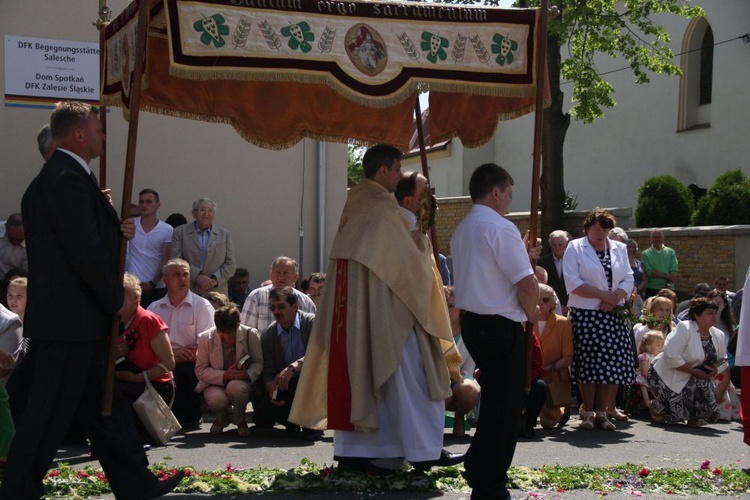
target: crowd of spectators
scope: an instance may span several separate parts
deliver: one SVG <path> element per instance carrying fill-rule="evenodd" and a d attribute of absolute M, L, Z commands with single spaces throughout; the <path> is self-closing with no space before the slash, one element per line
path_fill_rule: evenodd
<path fill-rule="evenodd" d="M 739 368 L 734 366 L 737 332 L 735 311 L 742 294 L 729 291 L 726 277 L 718 277 L 715 288 L 703 282 L 696 285 L 693 297 L 678 304 L 674 284 L 679 275 L 677 254 L 665 244 L 664 234 L 656 229 L 650 233 L 651 246 L 643 252 L 643 261 L 638 258 L 637 245 L 606 211 L 597 209 L 590 212 L 584 223 L 584 236 L 577 239 L 565 238 L 566 232 L 554 231 L 550 236 L 550 253 L 540 259 L 550 283 L 558 276 L 565 286 L 567 318 L 551 313 L 551 303 L 557 302 L 553 288 L 540 285 L 540 308 L 542 320 L 535 330 L 541 339 L 545 370 L 563 368 L 562 376 L 544 377 L 549 387 L 546 405 L 540 413 L 539 423 L 547 428 L 567 422 L 566 408 L 553 405 L 553 385 L 557 394 L 560 380 L 573 380 L 572 391 L 579 398 L 580 429 L 616 430 L 616 420 L 625 420 L 641 410 L 656 423 L 686 423 L 690 426 L 739 419 L 740 402 L 736 388 L 740 383 Z M 560 339 L 548 336 L 550 325 L 548 318 L 552 318 L 552 325 L 573 329 L 569 351 L 561 351 Z M 519 426 L 521 436 L 531 436 L 527 424 Z M 532 393 L 536 381 L 532 374 Z M 547 365 L 557 360 L 559 365 Z"/>
<path fill-rule="evenodd" d="M 714 288 L 703 282 L 696 285 L 693 298 L 677 303 L 672 287 L 679 273 L 676 252 L 665 246 L 663 232 L 653 231 L 644 262 L 637 257 L 638 246 L 605 210 L 596 209 L 585 220 L 581 239 L 559 229 L 549 235 L 550 252 L 538 260 L 540 321 L 535 326 L 534 370 L 526 406 L 519 420 L 519 436 L 533 437 L 536 424 L 546 428 L 564 427 L 570 417 L 570 397 L 558 406 L 560 387 L 567 387 L 580 403 L 580 429 L 616 430 L 613 423 L 644 407 L 656 422 L 687 422 L 691 425 L 738 418 L 739 402 L 735 385 L 739 385 L 739 369 L 734 367 L 731 340 L 737 327 L 735 296 L 724 277 L 718 277 Z M 174 227 L 158 219 L 159 194 L 148 188 L 139 193 L 135 238 L 129 242 L 125 290 L 133 308 L 124 325 L 117 376 L 128 399 L 135 400 L 144 389 L 143 373 L 172 407 L 186 431 L 199 428 L 206 408 L 216 416 L 210 432 L 221 433 L 232 422 L 241 436 L 249 434 L 244 412 L 252 402 L 256 426 L 267 427 L 279 423 L 311 440 L 321 435 L 286 421 L 310 330 L 325 282 L 325 273 L 315 272 L 299 281 L 297 262 L 282 255 L 272 262 L 269 279 L 253 289 L 248 269 L 236 266 L 230 233 L 212 223 L 217 203 L 203 197 L 193 204 L 194 221 Z M 453 434 L 464 435 L 468 422 L 475 422 L 480 391 L 472 361 L 463 344 L 453 288 L 446 285 L 446 298 L 455 340 L 463 356 L 462 381 L 456 381 L 446 406 L 453 418 Z M 19 214 L 9 216 L 3 243 L 5 305 L 23 321 L 27 282 L 22 255 L 23 229 Z M 20 328 L 0 337 L 4 378 L 23 360 L 25 349 Z M 406 217 L 419 207 L 414 194 L 422 185 L 420 176 L 411 175 L 402 183 L 400 205 Z M 697 351 L 698 334 L 709 335 L 712 343 Z M 300 336 L 283 341 L 287 328 Z"/>
<path fill-rule="evenodd" d="M 579 407 L 578 429 L 616 431 L 618 420 L 626 420 L 641 408 L 656 423 L 698 425 L 739 418 L 739 369 L 733 366 L 740 293 L 731 292 L 726 277 L 718 277 L 714 287 L 699 282 L 692 298 L 678 303 L 673 287 L 679 273 L 677 257 L 659 230 L 651 233 L 651 246 L 638 258 L 638 247 L 607 210 L 595 209 L 587 215 L 579 239 L 560 229 L 549 234 L 549 253 L 537 260 L 539 322 L 534 323 L 531 378 L 518 429 L 519 437 L 534 438 L 536 425 L 549 429 L 565 427 L 577 400 Z M 313 442 L 322 438 L 321 430 L 302 428 L 288 420 L 316 312 L 327 280 L 324 272 L 315 272 L 300 280 L 298 262 L 282 254 L 271 263 L 269 278 L 253 288 L 248 269 L 237 265 L 230 233 L 212 222 L 218 205 L 206 197 L 193 202 L 193 222 L 173 213 L 167 222 L 158 219 L 159 194 L 150 188 L 140 191 L 135 221 L 136 235 L 128 245 L 123 330 L 118 348 L 117 378 L 124 396 L 132 403 L 143 392 L 147 378 L 173 410 L 186 433 L 200 428 L 205 411 L 213 415 L 210 434 L 221 434 L 231 423 L 239 436 L 249 436 L 248 406 L 252 404 L 252 423 L 261 429 L 281 424 L 288 433 Z M 27 283 L 23 245 L 23 226 L 19 214 L 10 215 L 0 248 L 5 307 L 0 308 L 0 465 L 4 459 L 16 422 L 24 406 L 23 361 L 28 348 L 22 337 Z M 454 341 L 462 357 L 461 380 L 451 380 L 451 397 L 444 402 L 456 436 L 463 436 L 480 414 L 481 375 L 464 345 L 450 270 L 441 271 Z M 415 231 L 424 178 L 415 174 L 405 176 L 396 192 L 400 208 Z M 8 390 L 16 396 L 9 398 L 4 384 L 13 373 Z M 145 444 L 151 442 L 144 428 L 139 427 Z"/>

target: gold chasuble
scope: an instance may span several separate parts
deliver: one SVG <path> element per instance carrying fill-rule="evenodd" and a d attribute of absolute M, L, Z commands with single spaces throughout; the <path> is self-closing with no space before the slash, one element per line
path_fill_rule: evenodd
<path fill-rule="evenodd" d="M 460 358 L 453 339 L 441 279 L 426 235 L 410 231 L 409 223 L 400 213 L 394 196 L 376 182 L 365 179 L 350 191 L 331 250 L 327 279 L 306 353 L 303 368 L 289 419 L 303 428 L 370 431 L 378 428 L 376 409 L 382 386 L 394 373 L 399 365 L 407 336 L 415 329 L 431 398 L 437 401 L 451 396 L 449 377 L 460 381 L 458 370 Z"/>

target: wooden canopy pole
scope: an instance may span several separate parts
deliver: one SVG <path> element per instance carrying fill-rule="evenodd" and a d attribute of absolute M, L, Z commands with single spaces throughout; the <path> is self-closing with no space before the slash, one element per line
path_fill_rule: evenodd
<path fill-rule="evenodd" d="M 124 220 L 130 216 L 130 203 L 132 192 L 141 92 L 141 86 L 148 33 L 149 11 L 149 0 L 137 0 L 139 4 L 138 12 L 137 37 L 134 69 L 131 80 L 130 99 L 130 116 L 122 197 L 121 215 Z M 109 339 L 109 353 L 102 408 L 102 415 L 107 416 L 111 415 L 115 370 L 115 364 L 120 323 L 118 316 L 113 316 Z M 119 275 L 124 276 L 127 245 L 125 238 L 121 236 L 119 262 Z"/>
<path fill-rule="evenodd" d="M 532 168 L 532 179 L 529 236 L 528 241 L 530 245 L 535 246 L 537 237 L 537 229 L 541 160 L 544 102 L 544 94 L 546 79 L 546 64 L 547 30 L 549 10 L 549 0 L 542 0 L 538 30 L 536 39 L 537 47 L 536 69 L 537 83 L 535 109 L 535 123 Z M 533 326 L 529 321 L 527 325 L 526 348 L 526 368 L 527 372 L 526 383 L 526 392 L 530 391 L 533 341 L 532 330 Z M 531 261 L 534 267 L 535 262 Z"/>
<path fill-rule="evenodd" d="M 533 154 L 532 181 L 529 235 L 529 241 L 535 244 L 537 233 L 537 225 L 538 215 L 541 155 L 543 127 L 544 93 L 546 78 L 546 59 L 548 12 L 548 0 L 542 0 L 540 16 L 539 31 L 537 39 L 538 50 L 536 63 L 537 83 L 535 110 L 535 122 Z"/>
<path fill-rule="evenodd" d="M 105 27 L 109 24 L 111 11 L 106 4 L 106 0 L 99 0 L 99 18 L 93 23 L 99 31 L 100 55 L 99 61 L 100 63 L 100 96 L 105 83 L 106 67 L 105 69 L 106 59 L 106 50 Z M 101 154 L 99 158 L 99 181 L 100 189 L 105 189 L 107 185 L 107 164 L 106 141 L 104 141 Z M 103 132 L 106 137 L 107 127 L 107 123 L 106 119 L 107 111 L 106 106 L 100 105 L 99 110 L 99 116 Z"/>
<path fill-rule="evenodd" d="M 417 91 L 415 103 L 416 127 L 417 131 L 422 169 L 422 174 L 427 180 L 429 186 L 429 170 L 427 161 L 425 140 L 422 119 L 421 107 L 419 99 L 419 93 Z M 434 225 L 430 229 L 430 238 L 432 243 L 434 259 L 439 268 L 440 263 L 436 231 Z"/>

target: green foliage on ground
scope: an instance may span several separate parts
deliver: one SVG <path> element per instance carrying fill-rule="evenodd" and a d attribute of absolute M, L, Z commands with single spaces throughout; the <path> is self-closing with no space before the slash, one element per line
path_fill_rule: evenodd
<path fill-rule="evenodd" d="M 661 227 L 684 226 L 689 225 L 694 205 L 694 199 L 690 190 L 676 178 L 670 174 L 648 178 L 638 190 L 638 198 L 635 213 L 635 222 L 637 227 Z"/>
<path fill-rule="evenodd" d="M 180 493 L 214 495 L 244 495 L 269 493 L 280 494 L 295 492 L 352 491 L 363 492 L 406 491 L 468 492 L 469 488 L 462 476 L 463 466 L 434 468 L 426 473 L 416 473 L 407 465 L 389 475 L 371 475 L 343 471 L 330 467 L 322 467 L 307 459 L 303 459 L 298 467 L 287 470 L 259 467 L 239 470 L 229 463 L 223 470 L 199 471 L 191 467 L 172 467 L 164 463 L 157 464 L 151 468 L 161 479 L 169 477 L 184 469 L 186 477 L 174 492 Z M 750 476 L 735 467 L 718 468 L 705 461 L 692 468 L 649 468 L 633 464 L 602 467 L 582 466 L 545 466 L 540 468 L 512 467 L 509 472 L 510 488 L 527 492 L 530 497 L 538 497 L 537 492 L 549 491 L 560 492 L 578 490 L 589 490 L 602 493 L 621 491 L 636 496 L 646 493 L 661 493 L 679 495 L 698 495 L 702 494 L 740 496 L 750 493 Z M 59 468 L 50 470 L 44 482 L 47 497 L 60 498 L 86 498 L 110 493 L 109 484 L 101 470 L 89 466 L 79 470 L 63 463 Z"/>

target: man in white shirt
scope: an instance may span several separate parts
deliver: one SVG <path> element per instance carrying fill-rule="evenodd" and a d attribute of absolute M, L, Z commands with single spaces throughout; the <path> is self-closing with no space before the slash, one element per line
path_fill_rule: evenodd
<path fill-rule="evenodd" d="M 165 284 L 162 280 L 162 267 L 170 257 L 173 228 L 157 218 L 157 212 L 160 207 L 160 199 L 158 194 L 155 190 L 146 188 L 140 191 L 138 206 L 142 216 L 134 218 L 136 233 L 134 239 L 128 242 L 126 270 L 137 277 L 141 283 L 141 307 L 147 307 L 151 303 L 163 297 L 166 292 Z"/>
<path fill-rule="evenodd" d="M 279 256 L 273 262 L 270 273 L 271 284 L 253 290 L 247 298 L 242 308 L 241 319 L 242 324 L 255 328 L 262 332 L 275 320 L 273 314 L 269 307 L 269 295 L 271 290 L 287 286 L 292 287 L 296 296 L 300 311 L 315 314 L 317 309 L 311 298 L 294 287 L 299 275 L 299 266 L 295 259 L 284 256 Z"/>
<path fill-rule="evenodd" d="M 504 218 L 512 199 L 513 178 L 501 166 L 486 163 L 475 170 L 470 180 L 470 194 L 474 205 L 471 211 L 456 229 L 451 240 L 451 250 L 453 258 L 456 307 L 464 311 L 461 318 L 462 337 L 481 374 L 479 381 L 482 393 L 481 413 L 474 439 L 466 455 L 464 475 L 472 489 L 472 499 L 489 498 L 511 498 L 507 488 L 507 471 L 512 461 L 517 439 L 517 422 L 524 400 L 526 338 L 522 321 L 537 322 L 538 283 L 517 227 Z"/>
<path fill-rule="evenodd" d="M 399 210 L 409 222 L 412 231 L 419 231 L 419 218 L 425 190 L 429 188 L 428 179 L 418 172 L 408 172 L 398 181 L 394 195 L 399 206 Z M 449 270 L 446 257 L 440 253 L 438 265 L 443 285 L 448 286 L 452 283 L 450 270 Z"/>
<path fill-rule="evenodd" d="M 417 172 L 406 172 L 403 177 L 399 180 L 394 193 L 399 206 L 399 210 L 406 218 L 410 222 L 412 230 L 418 230 L 417 215 L 422 195 L 427 187 L 427 179 L 421 174 Z"/>
<path fill-rule="evenodd" d="M 182 259 L 171 259 L 165 265 L 163 271 L 163 279 L 166 284 L 167 292 L 166 296 L 150 305 L 148 310 L 158 315 L 169 327 L 169 336 L 176 363 L 173 372 L 176 386 L 175 399 L 172 410 L 185 431 L 199 429 L 202 422 L 200 400 L 200 395 L 194 391 L 198 381 L 195 373 L 196 353 L 199 334 L 214 327 L 214 308 L 207 300 L 190 291 L 190 265 Z"/>

